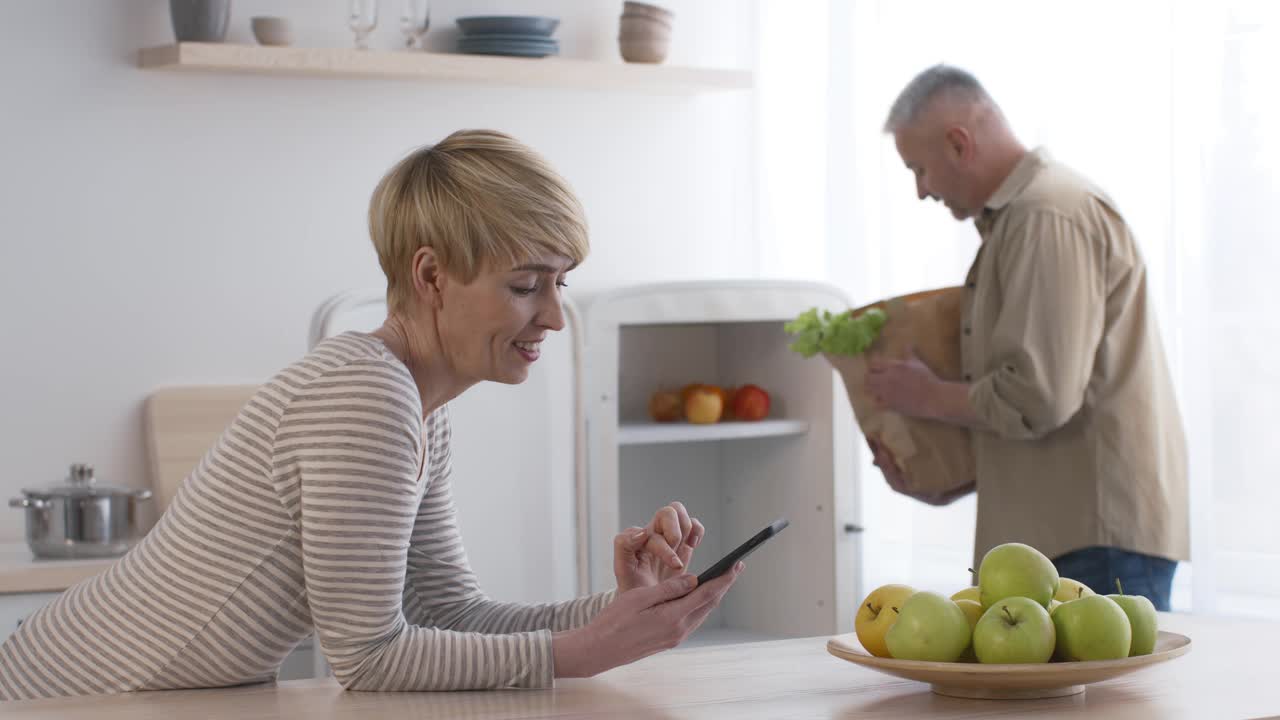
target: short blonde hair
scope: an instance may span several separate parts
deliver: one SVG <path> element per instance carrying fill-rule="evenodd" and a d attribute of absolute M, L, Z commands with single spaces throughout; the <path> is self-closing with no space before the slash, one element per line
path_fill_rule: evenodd
<path fill-rule="evenodd" d="M 577 266 L 590 252 L 584 210 L 567 182 L 537 153 L 508 135 L 493 130 L 464 130 L 453 133 L 436 145 L 419 148 L 400 161 L 382 178 L 372 195 L 369 210 L 369 231 L 387 282 L 388 308 L 396 309 L 411 296 L 412 257 L 422 246 L 433 248 L 446 274 L 468 284 L 486 267 L 516 267 L 550 253 L 567 257 Z"/>

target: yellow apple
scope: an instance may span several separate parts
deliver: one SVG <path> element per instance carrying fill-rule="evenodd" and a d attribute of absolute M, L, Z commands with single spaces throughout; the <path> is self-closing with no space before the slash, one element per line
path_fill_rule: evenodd
<path fill-rule="evenodd" d="M 860 642 L 867 651 L 874 656 L 887 658 L 891 657 L 885 642 L 885 636 L 897 619 L 899 610 L 905 602 L 916 590 L 910 586 L 898 584 L 889 584 L 876 589 L 867 596 L 859 607 L 855 616 L 855 631 Z"/>
<path fill-rule="evenodd" d="M 983 614 L 982 607 L 978 601 L 969 599 L 962 599 L 954 601 L 964 612 L 969 623 L 971 632 Z"/>
<path fill-rule="evenodd" d="M 719 392 L 706 386 L 698 386 L 689 392 L 684 402 L 684 413 L 687 420 L 692 423 L 699 424 L 713 424 L 720 420 L 724 410 L 723 390 Z"/>
<path fill-rule="evenodd" d="M 980 603 L 977 599 L 969 599 L 967 598 L 955 599 L 953 595 L 953 600 L 961 609 L 964 613 L 969 623 L 971 636 L 979 620 L 983 614 L 983 610 Z M 970 645 L 959 658 L 959 662 L 978 662 L 971 640 Z M 975 592 L 978 588 L 969 588 Z M 958 595 L 967 591 L 961 591 Z"/>
<path fill-rule="evenodd" d="M 971 600 L 980 604 L 981 604 L 980 591 L 977 586 L 972 586 L 961 590 L 953 594 L 950 599 L 954 601 L 965 600 Z"/>
<path fill-rule="evenodd" d="M 1062 577 L 1060 580 L 1060 584 L 1054 598 L 1060 602 L 1066 602 L 1097 594 L 1092 589 L 1082 583 L 1073 579 Z"/>

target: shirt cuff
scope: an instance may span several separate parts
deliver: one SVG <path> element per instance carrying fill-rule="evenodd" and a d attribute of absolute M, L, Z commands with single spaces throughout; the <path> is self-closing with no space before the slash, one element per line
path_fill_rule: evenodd
<path fill-rule="evenodd" d="M 549 630 L 539 630 L 529 633 L 530 672 L 523 674 L 522 680 L 516 683 L 515 687 L 531 689 L 546 689 L 553 688 L 555 676 L 553 642 L 553 633 Z"/>
<path fill-rule="evenodd" d="M 974 412 L 990 431 L 1001 437 L 1016 439 L 1033 439 L 1035 435 L 1025 416 L 1021 412 L 998 396 L 995 387 L 996 373 L 990 373 L 972 383 L 969 390 L 969 400 Z"/>

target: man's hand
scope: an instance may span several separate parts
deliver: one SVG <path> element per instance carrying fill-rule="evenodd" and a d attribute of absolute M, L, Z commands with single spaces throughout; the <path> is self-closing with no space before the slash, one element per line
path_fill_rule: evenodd
<path fill-rule="evenodd" d="M 946 493 L 930 495 L 911 491 L 906 483 L 901 470 L 892 454 L 886 446 L 871 437 L 867 437 L 868 445 L 872 453 L 875 465 L 880 468 L 890 488 L 896 492 L 933 506 L 941 506 L 949 504 L 960 497 L 974 491 L 976 487 L 974 483 Z"/>
<path fill-rule="evenodd" d="M 889 360 L 874 357 L 869 363 L 865 387 L 878 406 L 908 417 L 930 419 L 981 430 L 987 427 L 976 413 L 969 399 L 970 385 L 966 382 L 947 381 L 940 378 L 921 360 L 912 347 L 906 360 Z"/>
<path fill-rule="evenodd" d="M 905 360 L 889 360 L 876 357 L 869 362 L 866 383 L 867 390 L 880 407 L 911 417 L 926 418 L 936 418 L 941 414 L 938 401 L 939 388 L 942 383 L 936 375 L 918 356 L 913 348 Z"/>

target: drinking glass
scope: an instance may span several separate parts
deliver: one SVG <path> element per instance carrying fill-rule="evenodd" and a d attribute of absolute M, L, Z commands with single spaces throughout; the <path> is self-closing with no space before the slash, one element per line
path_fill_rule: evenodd
<path fill-rule="evenodd" d="M 378 0 L 349 0 L 349 13 L 348 22 L 350 29 L 354 32 L 357 49 L 368 50 L 368 39 L 370 34 L 377 24 L 378 14 Z"/>
<path fill-rule="evenodd" d="M 430 21 L 428 0 L 403 0 L 402 11 L 400 19 L 400 27 L 406 38 L 406 49 L 423 48 L 423 39 L 429 27 Z"/>

